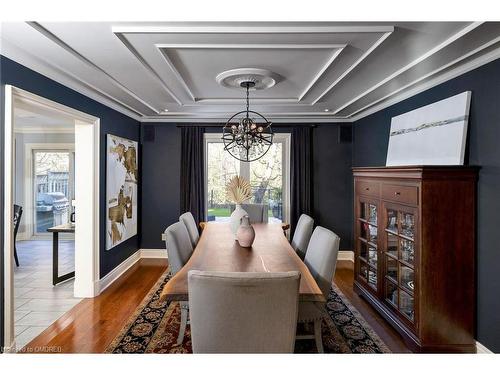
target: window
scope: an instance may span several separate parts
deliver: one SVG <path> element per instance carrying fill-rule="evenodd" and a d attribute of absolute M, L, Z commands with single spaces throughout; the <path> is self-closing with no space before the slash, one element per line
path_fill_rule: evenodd
<path fill-rule="evenodd" d="M 33 150 L 33 167 L 34 217 L 34 234 L 46 234 L 47 229 L 55 225 L 59 225 L 69 222 L 71 211 L 71 202 L 74 198 L 74 151 L 70 150 Z"/>
<path fill-rule="evenodd" d="M 268 209 L 269 222 L 288 222 L 289 208 L 289 162 L 290 134 L 286 133 L 274 134 L 273 144 L 269 150 L 261 159 L 251 162 L 242 162 L 237 160 L 224 150 L 224 145 L 221 139 L 222 134 L 205 134 L 206 198 L 206 205 L 207 209 L 206 216 L 208 221 L 225 221 L 229 220 L 232 205 L 226 200 L 226 185 L 233 176 L 240 175 L 249 180 L 252 187 L 253 197 L 249 203 L 266 204 Z"/>

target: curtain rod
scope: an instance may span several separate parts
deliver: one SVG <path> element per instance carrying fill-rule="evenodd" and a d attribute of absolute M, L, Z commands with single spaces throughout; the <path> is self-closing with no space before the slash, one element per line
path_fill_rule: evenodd
<path fill-rule="evenodd" d="M 177 124 L 176 126 L 177 128 L 190 127 L 195 127 L 214 128 L 223 128 L 223 124 Z M 272 128 L 282 128 L 286 127 L 287 128 L 299 126 L 306 127 L 310 127 L 314 128 L 318 126 L 315 124 L 276 124 L 272 123 Z"/>

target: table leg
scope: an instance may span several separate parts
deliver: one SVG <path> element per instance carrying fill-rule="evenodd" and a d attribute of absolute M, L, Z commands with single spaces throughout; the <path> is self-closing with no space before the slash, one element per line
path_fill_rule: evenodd
<path fill-rule="evenodd" d="M 58 232 L 53 232 L 53 285 L 56 285 L 58 282 Z"/>

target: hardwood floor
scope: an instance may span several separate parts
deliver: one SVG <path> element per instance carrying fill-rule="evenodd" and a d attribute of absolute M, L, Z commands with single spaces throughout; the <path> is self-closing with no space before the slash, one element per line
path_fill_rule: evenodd
<path fill-rule="evenodd" d="M 102 353 L 125 324 L 130 316 L 167 267 L 167 261 L 158 259 L 142 259 L 99 296 L 93 299 L 85 299 L 54 323 L 26 346 L 24 352 L 34 352 L 45 346 L 54 352 L 71 353 Z M 385 322 L 371 306 L 353 292 L 353 263 L 348 261 L 339 261 L 336 269 L 335 281 L 341 290 L 392 351 L 398 353 L 410 352 L 397 332 Z"/>
<path fill-rule="evenodd" d="M 29 353 L 38 352 L 41 348 L 48 347 L 48 351 L 66 353 L 102 353 L 108 345 L 118 333 L 154 284 L 166 269 L 167 265 L 166 259 L 141 259 L 115 282 L 96 298 L 83 300 L 54 323 L 24 347 L 23 352 Z"/>

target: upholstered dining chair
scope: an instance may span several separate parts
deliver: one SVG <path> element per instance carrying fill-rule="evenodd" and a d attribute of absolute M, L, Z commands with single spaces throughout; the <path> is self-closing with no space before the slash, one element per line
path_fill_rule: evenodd
<path fill-rule="evenodd" d="M 330 291 L 335 271 L 339 248 L 340 240 L 339 236 L 324 227 L 319 226 L 315 228 L 308 245 L 304 261 L 322 292 L 323 296 L 327 299 Z M 322 341 L 321 325 L 324 316 L 326 316 L 325 303 L 309 302 L 301 302 L 299 306 L 298 323 L 314 323 L 314 335 L 305 335 L 297 336 L 297 339 L 315 339 L 318 352 L 323 353 L 324 351 Z"/>
<path fill-rule="evenodd" d="M 291 245 L 297 253 L 301 259 L 304 259 L 309 242 L 313 231 L 314 221 L 311 217 L 303 213 L 299 218 L 294 233 L 291 243 Z"/>
<path fill-rule="evenodd" d="M 178 222 L 169 226 L 165 231 L 165 241 L 171 276 L 175 275 L 188 261 L 193 251 L 193 247 L 191 241 L 187 228 L 182 222 Z M 181 321 L 177 343 L 178 345 L 182 344 L 184 337 L 186 327 L 188 323 L 188 311 L 189 307 L 187 301 L 180 301 L 181 313 Z"/>
<path fill-rule="evenodd" d="M 190 305 L 192 349 L 194 353 L 292 353 L 294 349 L 298 306 L 300 275 L 298 271 L 271 273 L 231 272 L 198 271 L 193 270 L 188 273 L 189 307 Z"/>
<path fill-rule="evenodd" d="M 13 220 L 14 228 L 14 256 L 15 262 L 17 267 L 19 267 L 19 263 L 16 245 L 16 239 L 21 219 L 23 211 L 22 206 L 21 206 L 14 204 L 14 216 Z"/>
<path fill-rule="evenodd" d="M 183 223 L 188 231 L 189 235 L 193 248 L 195 247 L 198 242 L 199 238 L 199 232 L 197 227 L 196 222 L 191 212 L 186 212 L 179 217 L 179 221 Z"/>
<path fill-rule="evenodd" d="M 241 206 L 247 213 L 249 217 L 251 223 L 268 223 L 268 212 L 269 206 L 266 204 L 241 204 Z M 231 212 L 235 210 L 234 204 L 231 208 Z"/>

